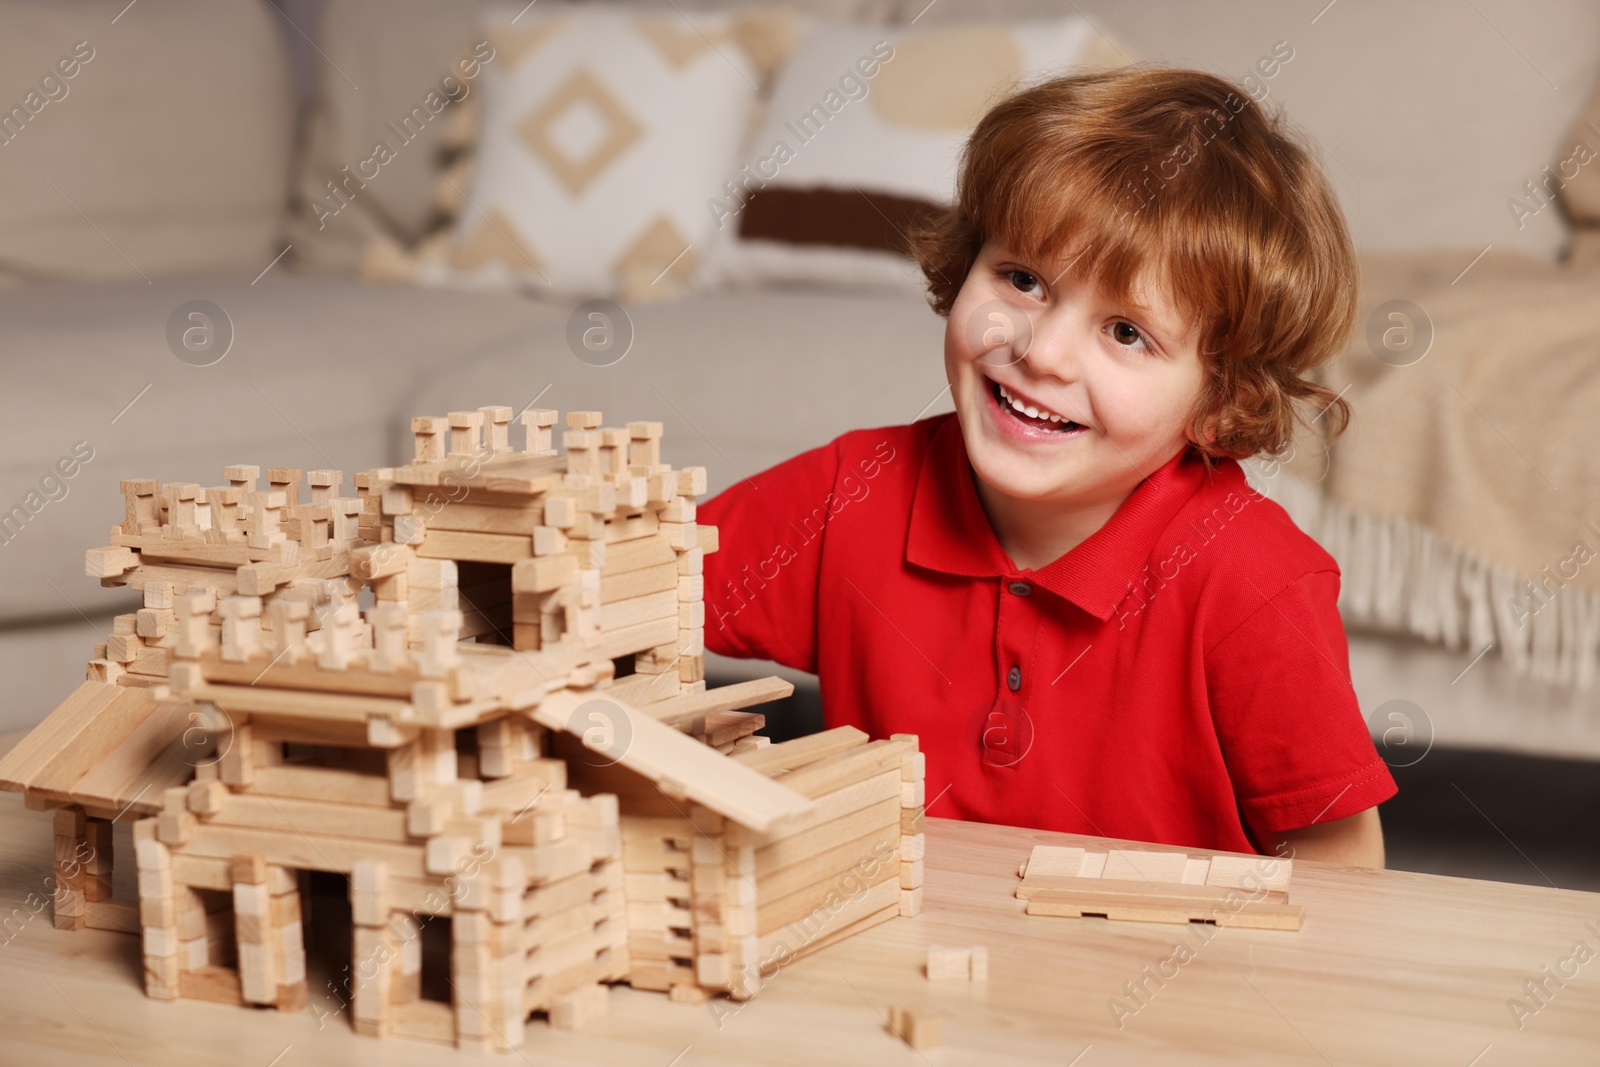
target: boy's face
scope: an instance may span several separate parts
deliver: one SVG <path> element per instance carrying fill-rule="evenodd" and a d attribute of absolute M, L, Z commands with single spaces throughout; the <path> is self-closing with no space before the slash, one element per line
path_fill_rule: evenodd
<path fill-rule="evenodd" d="M 1166 292 L 1142 279 L 1133 296 L 1143 307 L 1118 305 L 1085 284 L 1066 262 L 1025 262 L 991 239 L 982 249 L 951 309 L 945 337 L 946 370 L 969 458 L 981 483 L 1004 496 L 1072 507 L 1118 505 L 1142 479 L 1160 468 L 1186 444 L 1188 420 L 1205 375 L 1197 352 L 1199 330 L 1184 321 Z M 1036 417 L 1018 410 L 1016 404 L 1034 407 Z"/>

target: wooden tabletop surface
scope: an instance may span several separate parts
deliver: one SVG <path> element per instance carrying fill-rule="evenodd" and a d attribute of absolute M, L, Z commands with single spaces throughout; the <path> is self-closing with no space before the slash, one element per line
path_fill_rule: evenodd
<path fill-rule="evenodd" d="M 29 896 L 43 896 L 52 849 L 49 814 L 27 811 L 16 794 L 0 794 L 0 1064 L 279 1067 L 313 1064 L 570 1063 L 689 1067 L 704 1064 L 1072 1064 L 1438 1065 L 1445 1067 L 1600 1063 L 1600 894 L 1297 862 L 1289 899 L 1306 907 L 1304 927 L 1294 932 L 1026 916 L 1014 893 L 1019 865 L 1039 842 L 1104 848 L 1121 842 L 929 818 L 924 913 L 888 922 L 779 970 L 750 1003 L 672 1004 L 664 995 L 614 987 L 609 1016 L 576 1033 L 530 1023 L 521 1056 L 485 1057 L 429 1043 L 355 1036 L 332 995 L 311 989 L 312 1009 L 292 1014 L 195 1002 L 160 1002 L 143 996 L 137 937 L 113 932 L 54 930 L 47 909 L 30 916 Z M 991 978 L 981 983 L 927 981 L 920 971 L 928 944 L 988 945 Z M 919 1053 L 886 1032 L 885 1015 L 892 1005 L 926 1006 L 943 1016 L 944 1047 Z M 1134 1000 L 1124 983 L 1142 983 L 1151 993 Z M 117 894 L 133 891 L 123 870 Z"/>

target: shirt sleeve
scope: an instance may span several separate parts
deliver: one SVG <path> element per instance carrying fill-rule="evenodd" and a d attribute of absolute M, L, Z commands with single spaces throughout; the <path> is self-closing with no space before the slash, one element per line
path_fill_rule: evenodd
<path fill-rule="evenodd" d="M 799 670 L 817 672 L 817 600 L 825 529 L 835 497 L 835 484 L 840 464 L 840 440 L 793 457 L 729 488 L 698 508 L 697 521 L 718 527 L 719 548 L 704 561 L 705 643 L 711 651 L 735 657 L 768 659 Z"/>
<path fill-rule="evenodd" d="M 1350 680 L 1346 637 L 1337 609 L 1338 571 L 1317 571 L 1302 576 L 1263 603 L 1206 654 L 1206 674 L 1212 714 L 1242 816 L 1257 838 L 1351 816 L 1392 797 L 1398 789 L 1371 739 Z"/>

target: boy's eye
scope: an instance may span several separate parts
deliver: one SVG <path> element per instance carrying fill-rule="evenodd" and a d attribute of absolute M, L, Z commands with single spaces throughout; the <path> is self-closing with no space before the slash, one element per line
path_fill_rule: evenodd
<path fill-rule="evenodd" d="M 1038 279 L 1029 272 L 1018 269 L 1012 269 L 1005 272 L 1015 288 L 1022 292 L 1028 292 L 1038 286 Z"/>
<path fill-rule="evenodd" d="M 1144 344 L 1144 339 L 1137 327 L 1125 321 L 1119 321 L 1112 326 L 1112 334 L 1115 340 L 1120 344 L 1126 347 L 1132 347 L 1135 343 Z"/>

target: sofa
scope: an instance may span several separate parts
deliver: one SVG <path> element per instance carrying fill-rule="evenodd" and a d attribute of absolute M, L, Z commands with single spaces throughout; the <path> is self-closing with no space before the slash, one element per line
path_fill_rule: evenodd
<path fill-rule="evenodd" d="M 454 63 L 493 4 L 416 0 L 211 0 L 7 1 L 0 5 L 0 68 L 25 73 L 0 152 L 8 196 L 0 233 L 3 457 L 0 628 L 0 731 L 36 723 L 81 676 L 95 638 L 130 601 L 84 577 L 83 556 L 122 515 L 118 480 L 145 477 L 216 484 L 226 463 L 357 470 L 410 455 L 409 417 L 489 404 L 601 410 L 609 422 L 661 420 L 673 464 L 706 466 L 712 491 L 851 428 L 905 422 L 950 409 L 942 372 L 943 321 L 900 279 L 852 275 L 683 285 L 661 300 L 620 293 L 633 338 L 624 358 L 605 365 L 579 357 L 569 337 L 584 292 L 541 293 L 513 285 L 439 284 L 421 251 L 439 231 L 441 181 L 461 131 L 427 128 L 330 223 L 313 205 L 370 144 L 381 117 L 401 114 Z M 1194 5 L 1175 0 L 1086 0 L 1073 6 L 1124 59 L 1194 66 L 1238 79 L 1288 115 L 1317 147 L 1344 207 L 1362 260 L 1362 322 L 1397 298 L 1430 306 L 1471 288 L 1468 313 L 1526 290 L 1576 292 L 1599 279 L 1585 221 L 1551 191 L 1545 168 L 1568 158 L 1600 72 L 1600 4 L 1560 0 L 1531 21 L 1502 6 L 1342 3 L 1311 14 L 1261 0 Z M 1442 744 L 1600 758 L 1600 691 L 1570 669 L 1562 678 L 1467 641 L 1365 601 L 1347 611 L 1353 681 L 1377 737 L 1393 744 Z M 791 44 L 822 22 L 907 32 L 988 20 L 1032 21 L 1064 14 L 1043 0 L 792 0 Z M 1306 526 L 1331 520 L 1320 478 L 1341 459 L 1338 445 L 1282 463 L 1253 462 L 1254 478 Z M 640 0 L 632 6 L 685 20 L 736 6 Z M 1345 358 L 1361 423 L 1359 368 L 1374 355 L 1361 328 Z M 707 658 L 718 681 L 771 673 L 775 666 Z M 815 697 L 795 703 L 780 736 L 816 725 Z M 1574 582 L 1566 601 L 1588 606 L 1600 586 Z M 810 679 L 781 667 L 807 693 Z"/>

